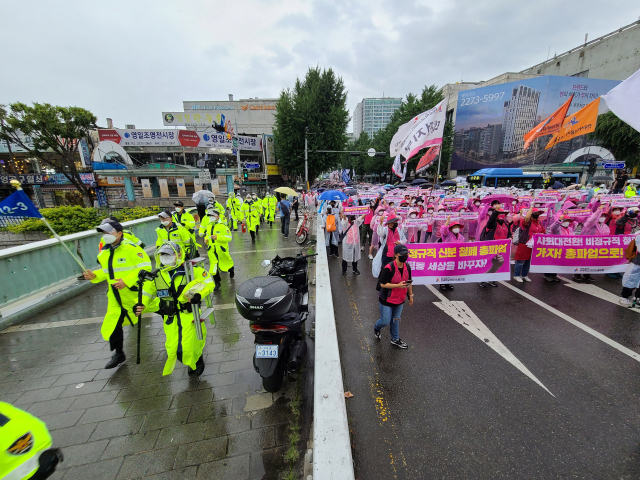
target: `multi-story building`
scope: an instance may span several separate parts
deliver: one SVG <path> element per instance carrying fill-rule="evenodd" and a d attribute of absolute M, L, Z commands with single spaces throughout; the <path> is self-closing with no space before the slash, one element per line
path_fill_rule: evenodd
<path fill-rule="evenodd" d="M 503 137 L 503 153 L 506 155 L 519 151 L 524 147 L 524 135 L 532 129 L 536 124 L 536 118 L 540 96 L 540 91 L 521 85 L 512 89 L 510 99 L 504 102 L 502 123 Z"/>
<path fill-rule="evenodd" d="M 396 98 L 384 97 L 382 98 L 364 98 L 362 102 L 358 103 L 354 111 L 353 122 L 353 134 L 354 138 L 358 138 L 362 132 L 366 132 L 370 136 L 387 126 L 390 122 L 393 112 L 399 108 L 402 102 L 402 98 Z"/>

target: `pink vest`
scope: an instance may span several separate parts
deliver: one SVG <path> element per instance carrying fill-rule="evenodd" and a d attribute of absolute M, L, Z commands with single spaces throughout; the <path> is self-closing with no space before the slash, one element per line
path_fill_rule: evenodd
<path fill-rule="evenodd" d="M 394 232 L 389 228 L 387 228 L 388 232 L 387 239 L 387 252 L 386 257 L 394 257 L 394 252 L 395 242 L 400 240 L 399 226 Z"/>
<path fill-rule="evenodd" d="M 394 284 L 398 284 L 409 279 L 409 268 L 407 264 L 403 267 L 403 272 L 401 277 L 400 271 L 395 264 L 395 260 L 384 267 L 389 269 L 394 265 L 395 272 L 390 282 L 390 283 Z M 395 288 L 391 290 L 386 302 L 396 305 L 402 304 L 405 300 L 408 293 L 408 289 Z"/>

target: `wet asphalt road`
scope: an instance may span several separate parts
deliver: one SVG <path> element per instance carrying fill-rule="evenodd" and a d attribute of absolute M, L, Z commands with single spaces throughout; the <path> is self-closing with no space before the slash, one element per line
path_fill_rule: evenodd
<path fill-rule="evenodd" d="M 640 312 L 625 309 L 600 297 L 619 293 L 621 281 L 595 275 L 596 296 L 568 287 L 566 282 L 546 283 L 540 274 L 531 274 L 532 284 L 511 284 L 604 336 L 602 340 L 501 284 L 498 288 L 481 288 L 475 284 L 457 285 L 443 296 L 465 311 L 472 312 L 463 323 L 474 325 L 474 315 L 487 329 L 479 338 L 434 303 L 444 301 L 425 286 L 414 286 L 415 302 L 412 308 L 405 304 L 399 336 L 410 345 L 405 351 L 391 345 L 388 328 L 383 330 L 381 342 L 374 339 L 372 326 L 379 317 L 377 296 L 368 258 L 360 261 L 361 276 L 341 276 L 340 259 L 329 259 L 345 389 L 355 395 L 347 401 L 356 475 L 358 480 L 450 478 L 479 479 L 544 479 L 557 478 L 640 479 L 640 356 L 631 357 L 640 351 Z M 630 350 L 625 353 L 602 341 L 607 338 Z M 502 356 L 488 346 L 503 344 Z M 530 375 L 513 365 L 519 363 Z"/>

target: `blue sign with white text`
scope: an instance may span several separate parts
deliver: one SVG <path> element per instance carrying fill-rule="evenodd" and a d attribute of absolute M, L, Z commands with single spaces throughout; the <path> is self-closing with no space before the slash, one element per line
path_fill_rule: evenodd
<path fill-rule="evenodd" d="M 617 169 L 621 169 L 625 168 L 625 163 L 623 162 L 619 162 L 621 163 L 605 163 L 603 166 L 604 169 L 607 170 Z"/>

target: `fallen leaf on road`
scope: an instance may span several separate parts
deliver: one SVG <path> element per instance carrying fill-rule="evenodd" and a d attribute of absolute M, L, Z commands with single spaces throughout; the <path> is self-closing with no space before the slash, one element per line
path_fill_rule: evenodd
<path fill-rule="evenodd" d="M 353 396 L 354 395 L 350 392 L 345 392 L 344 394 L 345 398 L 352 398 Z"/>

